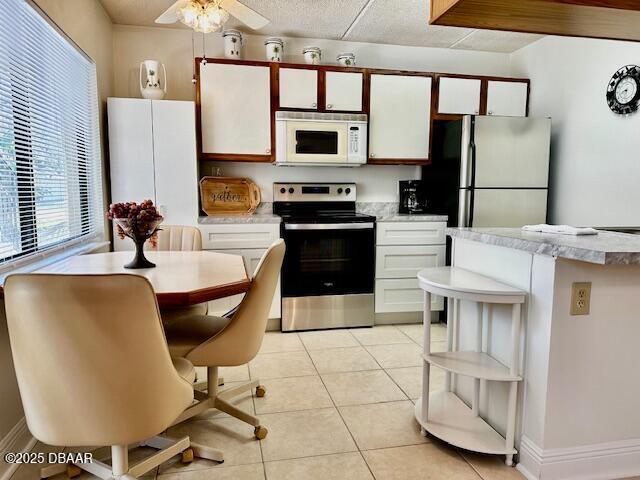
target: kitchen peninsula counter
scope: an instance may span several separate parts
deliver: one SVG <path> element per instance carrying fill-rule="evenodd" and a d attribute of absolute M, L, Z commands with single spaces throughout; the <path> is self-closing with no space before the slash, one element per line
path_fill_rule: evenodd
<path fill-rule="evenodd" d="M 625 478 L 640 474 L 640 411 L 637 400 L 640 395 L 640 376 L 637 372 L 640 359 L 640 236 L 600 230 L 597 235 L 575 236 L 529 232 L 514 228 L 450 228 L 445 231 L 452 239 L 452 265 L 487 276 L 527 292 L 527 299 L 523 307 L 524 329 L 521 339 L 523 389 L 518 398 L 521 415 L 517 422 L 516 445 L 518 452 L 518 468 L 527 478 L 544 480 L 595 478 Z M 510 310 L 497 305 L 486 307 L 482 325 L 487 337 L 483 350 L 503 364 L 509 366 Z M 481 390 L 480 415 L 504 436 L 506 425 L 507 396 L 500 382 L 488 382 Z M 460 351 L 475 351 L 479 311 L 474 303 L 463 301 L 456 307 L 460 315 Z M 571 315 L 572 293 L 576 283 L 589 283 L 590 290 L 589 309 L 584 315 Z M 465 402 L 470 402 L 473 391 L 472 380 L 458 375 L 454 390 Z"/>
<path fill-rule="evenodd" d="M 583 235 L 579 236 L 525 231 L 519 228 L 450 228 L 445 232 L 452 237 L 475 241 L 487 244 L 511 248 L 535 254 L 539 254 L 597 264 L 640 264 L 640 235 L 604 231 L 600 231 L 595 235 Z"/>

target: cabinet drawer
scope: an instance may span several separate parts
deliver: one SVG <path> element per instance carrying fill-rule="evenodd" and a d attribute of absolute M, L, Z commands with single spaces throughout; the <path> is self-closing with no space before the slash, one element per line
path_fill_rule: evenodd
<path fill-rule="evenodd" d="M 409 279 L 378 279 L 375 283 L 375 313 L 414 312 L 423 311 L 423 290 L 419 287 L 417 278 Z M 443 310 L 444 302 L 442 297 L 432 295 L 431 311 Z"/>
<path fill-rule="evenodd" d="M 203 249 L 208 250 L 223 250 L 245 248 L 249 249 L 264 248 L 268 248 L 272 242 L 280 237 L 280 224 L 219 224 L 199 225 L 199 226 L 203 236 Z"/>
<path fill-rule="evenodd" d="M 382 279 L 399 278 L 412 278 L 416 277 L 419 271 L 424 268 L 444 266 L 446 249 L 445 245 L 437 246 L 426 245 L 422 246 L 378 246 L 376 253 L 376 278 Z"/>
<path fill-rule="evenodd" d="M 446 222 L 390 222 L 386 223 L 382 222 L 377 224 L 377 245 L 434 245 L 445 244 L 445 234 Z"/>

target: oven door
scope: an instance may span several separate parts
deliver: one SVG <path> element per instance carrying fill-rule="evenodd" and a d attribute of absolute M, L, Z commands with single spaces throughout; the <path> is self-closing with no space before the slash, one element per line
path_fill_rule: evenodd
<path fill-rule="evenodd" d="M 342 123 L 303 121 L 304 122 L 288 121 L 286 125 L 286 149 L 287 155 L 286 162 L 297 163 L 309 163 L 313 164 L 324 163 L 348 163 L 348 123 Z"/>
<path fill-rule="evenodd" d="M 329 295 L 372 294 L 374 290 L 375 266 L 375 223 L 316 224 L 298 224 L 284 223 L 283 228 L 283 236 L 287 247 L 282 270 L 282 297 L 300 297 Z"/>

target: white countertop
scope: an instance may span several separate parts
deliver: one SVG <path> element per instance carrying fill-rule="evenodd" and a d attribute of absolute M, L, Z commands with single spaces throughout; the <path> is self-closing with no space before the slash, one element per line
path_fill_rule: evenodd
<path fill-rule="evenodd" d="M 519 228 L 447 228 L 446 233 L 453 237 L 521 250 L 533 253 L 563 258 L 597 264 L 640 264 L 640 235 L 605 231 L 601 231 L 596 235 L 588 235 L 578 236 L 524 231 Z"/>

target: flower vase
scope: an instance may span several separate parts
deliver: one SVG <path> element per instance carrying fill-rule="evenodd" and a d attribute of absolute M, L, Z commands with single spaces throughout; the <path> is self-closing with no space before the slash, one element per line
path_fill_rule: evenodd
<path fill-rule="evenodd" d="M 120 238 L 128 237 L 131 238 L 135 245 L 135 256 L 133 260 L 125 265 L 124 268 L 131 269 L 154 268 L 156 265 L 148 260 L 145 255 L 144 248 L 145 242 L 156 235 L 159 226 L 163 219 L 161 216 L 153 220 L 142 221 L 138 220 L 134 220 L 127 218 L 115 218 L 113 219 L 117 226 L 117 231 Z"/>
<path fill-rule="evenodd" d="M 125 265 L 124 264 L 124 268 L 131 269 L 153 268 L 157 266 L 147 259 L 144 253 L 144 245 L 149 237 L 139 237 L 137 238 L 132 238 L 135 244 L 135 256 L 133 260 Z"/>

